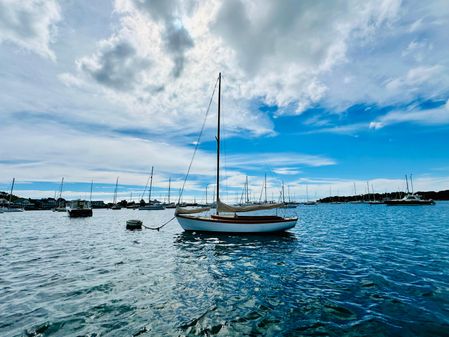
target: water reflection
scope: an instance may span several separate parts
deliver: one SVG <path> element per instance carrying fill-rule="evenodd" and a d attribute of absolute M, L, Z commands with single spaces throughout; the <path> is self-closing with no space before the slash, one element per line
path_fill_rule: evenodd
<path fill-rule="evenodd" d="M 282 317 L 273 316 L 272 310 L 281 303 L 286 291 L 295 291 L 294 279 L 289 276 L 288 266 L 293 264 L 291 258 L 298 246 L 298 240 L 294 234 L 287 232 L 273 235 L 235 235 L 229 234 L 184 232 L 176 235 L 174 239 L 175 254 L 175 274 L 184 276 L 177 280 L 176 287 L 181 290 L 177 297 L 182 324 L 177 326 L 182 334 L 214 335 L 220 333 L 227 335 L 239 335 L 247 333 L 255 333 L 269 330 L 271 325 L 276 326 Z M 192 311 L 191 302 L 196 302 L 196 308 Z M 250 326 L 256 323 L 260 324 L 260 328 Z"/>
<path fill-rule="evenodd" d="M 235 234 L 196 232 L 188 232 L 186 231 L 175 235 L 174 246 L 180 249 L 189 249 L 192 245 L 197 247 L 198 242 L 209 244 L 213 243 L 219 246 L 248 246 L 255 247 L 276 245 L 274 246 L 294 245 L 297 241 L 295 234 L 290 232 L 285 232 L 273 234 L 249 234 L 241 235 Z"/>

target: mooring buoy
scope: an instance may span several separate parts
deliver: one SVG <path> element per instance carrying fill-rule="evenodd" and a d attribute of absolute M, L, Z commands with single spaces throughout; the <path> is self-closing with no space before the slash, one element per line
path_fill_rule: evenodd
<path fill-rule="evenodd" d="M 131 230 L 138 230 L 142 229 L 142 226 L 143 224 L 141 220 L 127 220 L 126 225 L 126 229 Z"/>

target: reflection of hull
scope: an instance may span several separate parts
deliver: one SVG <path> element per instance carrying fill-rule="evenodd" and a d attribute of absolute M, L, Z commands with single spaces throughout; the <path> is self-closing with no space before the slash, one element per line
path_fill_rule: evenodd
<path fill-rule="evenodd" d="M 68 209 L 69 217 L 75 218 L 82 217 L 91 217 L 93 214 L 92 209 Z"/>
<path fill-rule="evenodd" d="M 390 206 L 407 206 L 426 205 L 433 205 L 436 203 L 432 200 L 388 200 L 390 201 L 385 201 L 385 205 L 386 204 Z"/>
<path fill-rule="evenodd" d="M 148 205 L 139 207 L 139 210 L 163 210 L 166 208 L 163 205 L 159 204 L 156 204 L 152 205 Z"/>
<path fill-rule="evenodd" d="M 189 215 L 177 215 L 177 219 L 183 229 L 187 231 L 225 232 L 234 233 L 259 233 L 278 232 L 293 228 L 296 224 L 298 218 L 285 218 L 274 216 L 248 216 L 226 217 L 222 216 L 202 217 L 197 217 Z"/>
<path fill-rule="evenodd" d="M 63 208 L 64 207 L 59 207 L 52 210 L 55 212 L 65 212 L 67 211 L 65 207 Z"/>

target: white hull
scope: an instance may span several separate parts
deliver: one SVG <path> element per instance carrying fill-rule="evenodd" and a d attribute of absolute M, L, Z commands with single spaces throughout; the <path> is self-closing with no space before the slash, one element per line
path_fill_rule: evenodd
<path fill-rule="evenodd" d="M 297 222 L 297 218 L 292 218 L 291 220 L 266 223 L 238 223 L 222 222 L 215 219 L 205 220 L 205 218 L 197 219 L 199 218 L 184 216 L 177 216 L 177 219 L 182 228 L 187 231 L 223 232 L 236 233 L 263 233 L 284 231 L 294 227 Z"/>

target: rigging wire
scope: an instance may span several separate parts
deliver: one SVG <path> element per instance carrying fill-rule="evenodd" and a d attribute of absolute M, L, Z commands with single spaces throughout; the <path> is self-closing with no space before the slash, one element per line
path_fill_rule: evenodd
<path fill-rule="evenodd" d="M 183 194 L 186 182 L 190 173 L 191 167 L 199 146 L 201 137 L 203 133 L 207 119 L 213 99 L 217 87 L 218 81 L 218 77 L 215 83 L 213 91 L 211 96 L 209 102 L 200 132 L 197 139 L 192 157 L 185 177 L 183 183 L 179 196 L 178 201 L 178 205 L 179 205 Z"/>

